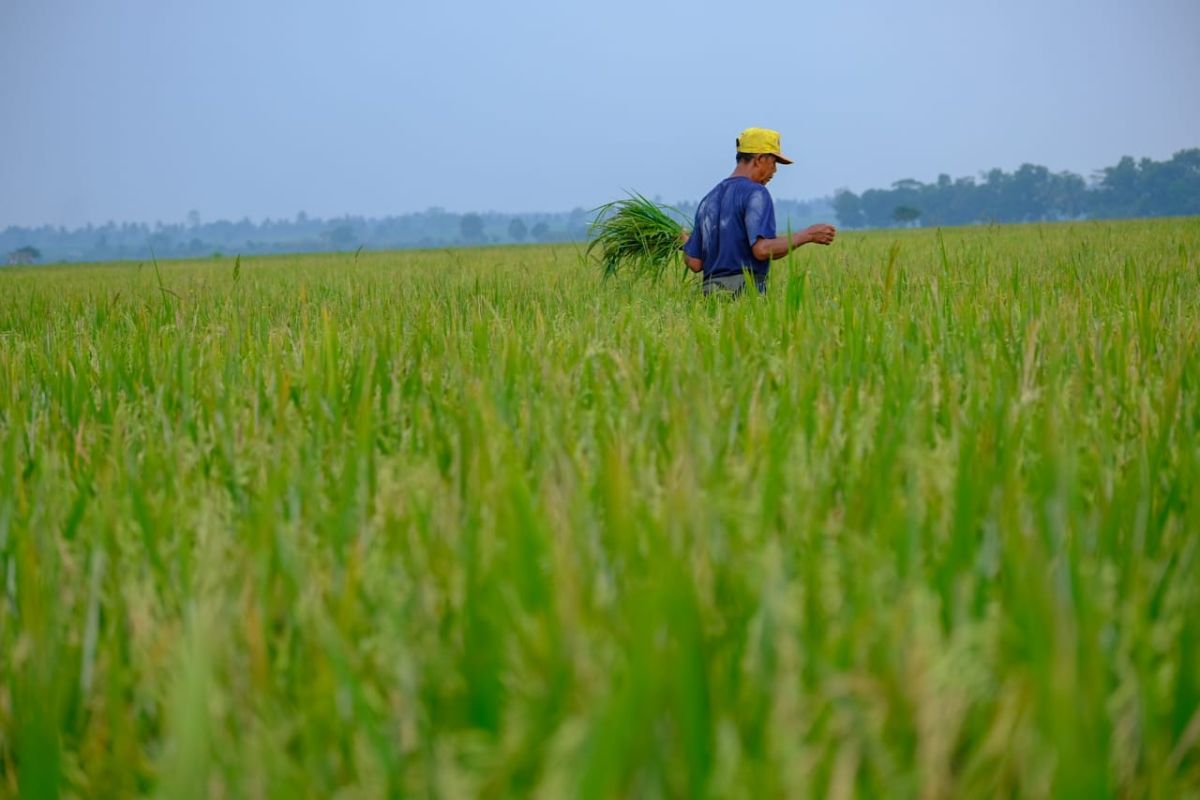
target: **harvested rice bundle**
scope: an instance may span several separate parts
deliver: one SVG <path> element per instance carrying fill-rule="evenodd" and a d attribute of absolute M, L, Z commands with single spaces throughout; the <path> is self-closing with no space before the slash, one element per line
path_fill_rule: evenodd
<path fill-rule="evenodd" d="M 675 218 L 683 216 L 677 210 L 657 204 L 636 193 L 632 193 L 629 198 L 612 202 L 598 208 L 590 229 L 591 240 L 586 250 L 588 257 L 596 252 L 605 278 L 611 277 L 622 271 L 657 280 L 669 265 L 678 261 L 684 225 Z"/>

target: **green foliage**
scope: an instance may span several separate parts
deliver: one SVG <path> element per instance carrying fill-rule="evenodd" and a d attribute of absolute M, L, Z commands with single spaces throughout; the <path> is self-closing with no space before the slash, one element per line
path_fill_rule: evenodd
<path fill-rule="evenodd" d="M 45 262 L 74 261 L 112 261 L 145 257 L 150 246 L 160 258 L 199 258 L 217 252 L 241 252 L 247 255 L 274 253 L 349 252 L 361 245 L 367 250 L 410 248 L 432 249 L 463 243 L 463 216 L 434 207 L 422 212 L 375 218 L 344 216 L 327 219 L 311 218 L 302 212 L 293 219 L 276 219 L 200 222 L 189 215 L 188 223 L 120 224 L 109 222 L 100 226 L 89 225 L 71 230 L 49 226 L 0 228 L 0 266 L 22 246 L 31 246 L 41 254 L 35 259 Z M 538 242 L 582 242 L 586 237 L 585 213 L 581 210 L 517 216 L 495 212 L 476 214 L 468 226 L 483 224 L 481 229 L 475 226 L 473 244 L 498 240 L 505 235 L 516 220 L 539 232 Z"/>
<path fill-rule="evenodd" d="M 524 242 L 528 234 L 527 228 L 523 220 L 519 217 L 514 217 L 510 222 L 508 226 L 508 234 L 510 239 L 519 243 Z"/>
<path fill-rule="evenodd" d="M 356 233 L 354 227 L 349 224 L 338 224 L 329 229 L 324 234 L 332 246 L 337 249 L 345 249 L 352 245 L 356 239 Z"/>
<path fill-rule="evenodd" d="M 850 191 L 842 189 L 834 194 L 833 206 L 838 224 L 846 228 L 860 228 L 866 226 L 866 219 L 861 208 L 861 202 L 859 196 Z"/>
<path fill-rule="evenodd" d="M 41 258 L 41 253 L 37 248 L 26 245 L 8 253 L 7 259 L 10 264 L 32 264 Z"/>
<path fill-rule="evenodd" d="M 953 180 L 947 175 L 940 175 L 935 183 L 926 184 L 910 179 L 898 181 L 889 189 L 869 189 L 860 195 L 844 190 L 835 194 L 834 205 L 839 223 L 846 228 L 882 227 L 914 221 L 896 218 L 894 211 L 901 206 L 919 210 L 924 225 L 960 225 L 983 222 L 1011 222 L 1089 218 L 1114 218 L 1200 214 L 1200 148 L 1178 151 L 1170 160 L 1162 162 L 1124 157 L 1116 166 L 1103 169 L 1100 182 L 1091 188 L 1081 176 L 1068 172 L 1052 173 L 1045 167 L 1026 163 L 1011 174 L 994 168 L 977 180 L 971 176 Z"/>
<path fill-rule="evenodd" d="M 469 213 L 461 217 L 460 224 L 461 237 L 463 242 L 473 244 L 482 243 L 485 239 L 483 219 L 477 214 Z"/>
<path fill-rule="evenodd" d="M 683 282 L 609 282 L 576 265 L 571 247 L 485 248 L 456 252 L 334 254 L 0 272 L 0 796 L 1194 797 L 1200 781 L 1200 294 L 1200 221 L 1187 220 L 843 234 L 832 248 L 804 248 L 774 266 L 768 295 L 715 304 Z"/>
<path fill-rule="evenodd" d="M 604 277 L 609 278 L 621 272 L 657 279 L 671 264 L 678 264 L 683 226 L 669 209 L 653 202 L 634 192 L 630 197 L 607 204 L 595 210 L 595 219 L 590 228 L 590 240 L 586 254 L 597 259 Z"/>
<path fill-rule="evenodd" d="M 1179 214 L 1200 214 L 1200 148 L 1177 152 L 1170 161 L 1158 162 L 1145 157 L 1137 161 L 1126 155 L 1116 166 L 1103 169 L 1098 195 L 1099 212 L 1107 216 L 1141 216 Z"/>

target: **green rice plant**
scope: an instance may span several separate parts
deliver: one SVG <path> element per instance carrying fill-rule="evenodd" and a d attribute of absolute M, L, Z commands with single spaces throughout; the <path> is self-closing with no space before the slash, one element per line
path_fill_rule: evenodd
<path fill-rule="evenodd" d="M 846 233 L 835 246 L 791 253 L 760 303 L 703 303 L 695 287 L 671 280 L 601 282 L 594 270 L 561 270 L 569 245 L 425 252 L 339 254 L 0 270 L 0 797 L 182 796 L 893 797 L 1198 797 L 1200 756 L 1200 219 Z"/>
<path fill-rule="evenodd" d="M 679 262 L 679 254 L 682 241 L 683 225 L 676 217 L 683 216 L 675 209 L 657 204 L 636 193 L 631 193 L 629 198 L 614 201 L 595 209 L 596 216 L 589 229 L 590 239 L 586 252 L 587 257 L 597 256 L 604 278 L 611 278 L 622 272 L 631 272 L 640 277 L 658 280 L 668 267 Z"/>

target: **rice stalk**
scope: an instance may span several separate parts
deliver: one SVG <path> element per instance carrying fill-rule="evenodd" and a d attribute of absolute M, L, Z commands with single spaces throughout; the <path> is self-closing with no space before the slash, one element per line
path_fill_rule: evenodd
<path fill-rule="evenodd" d="M 611 278 L 621 272 L 632 272 L 635 276 L 658 280 L 669 265 L 677 263 L 683 225 L 676 217 L 682 216 L 676 209 L 659 205 L 636 193 L 631 193 L 629 198 L 614 201 L 595 209 L 596 216 L 589 229 L 590 239 L 586 252 L 587 257 L 597 256 L 604 278 Z"/>

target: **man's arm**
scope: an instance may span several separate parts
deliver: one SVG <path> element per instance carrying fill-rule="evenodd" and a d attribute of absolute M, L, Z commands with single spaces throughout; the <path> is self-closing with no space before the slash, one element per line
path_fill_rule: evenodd
<path fill-rule="evenodd" d="M 771 239 L 759 238 L 752 247 L 752 253 L 757 260 L 777 259 L 782 258 L 791 250 L 809 243 L 828 245 L 834 240 L 836 233 L 834 226 L 822 223 L 811 226 L 803 231 L 794 233 L 789 236 L 776 237 Z"/>
<path fill-rule="evenodd" d="M 698 273 L 702 271 L 703 267 L 702 261 L 698 258 L 693 257 L 684 253 L 684 264 L 692 271 Z M 690 237 L 689 232 L 685 230 L 680 232 L 680 249 L 682 250 Z"/>

